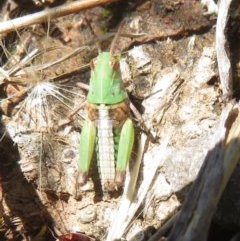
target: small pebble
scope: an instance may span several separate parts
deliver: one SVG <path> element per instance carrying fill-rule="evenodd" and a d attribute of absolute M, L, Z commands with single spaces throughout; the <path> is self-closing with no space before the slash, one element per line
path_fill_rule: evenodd
<path fill-rule="evenodd" d="M 85 209 L 80 210 L 79 214 L 79 218 L 80 222 L 84 224 L 89 223 L 96 219 L 96 211 L 94 207 L 95 206 L 88 206 L 84 208 Z"/>

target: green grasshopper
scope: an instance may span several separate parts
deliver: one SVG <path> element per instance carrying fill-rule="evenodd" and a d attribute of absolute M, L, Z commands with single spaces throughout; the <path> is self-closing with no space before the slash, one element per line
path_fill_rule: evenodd
<path fill-rule="evenodd" d="M 83 125 L 80 137 L 80 150 L 79 173 L 78 183 L 83 186 L 86 182 L 88 177 L 88 173 L 94 150 L 96 145 L 99 171 L 103 190 L 111 190 L 116 186 L 123 186 L 127 166 L 132 152 L 134 140 L 134 129 L 132 120 L 129 117 L 129 108 L 127 92 L 124 90 L 121 75 L 119 59 L 112 54 L 111 47 L 109 52 L 100 52 L 97 58 L 93 59 L 90 63 L 91 70 L 91 74 L 89 90 L 87 97 L 87 104 L 88 118 Z M 115 41 L 113 39 L 112 46 Z"/>

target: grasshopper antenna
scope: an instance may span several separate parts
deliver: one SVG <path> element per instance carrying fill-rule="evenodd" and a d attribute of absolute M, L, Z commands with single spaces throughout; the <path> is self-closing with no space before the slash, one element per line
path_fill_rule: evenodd
<path fill-rule="evenodd" d="M 96 39 L 98 39 L 95 33 L 89 20 L 86 16 L 84 18 L 86 22 L 86 23 L 88 26 L 92 34 L 95 38 Z M 101 53 L 101 46 L 99 41 L 97 40 L 96 44 L 98 49 L 98 53 Z"/>
<path fill-rule="evenodd" d="M 114 37 L 110 47 L 110 51 L 111 55 L 113 55 L 113 51 L 115 47 L 116 43 L 117 40 L 120 34 L 122 29 L 125 22 L 125 20 L 122 20 L 117 31 L 116 35 Z"/>

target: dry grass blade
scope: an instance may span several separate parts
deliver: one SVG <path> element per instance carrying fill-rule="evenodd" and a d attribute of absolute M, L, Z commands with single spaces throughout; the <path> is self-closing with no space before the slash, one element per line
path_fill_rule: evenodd
<path fill-rule="evenodd" d="M 31 70 L 38 71 L 43 70 L 58 64 L 70 58 L 75 56 L 84 50 L 88 48 L 84 46 L 82 47 L 80 47 L 72 51 L 71 53 L 67 54 L 53 62 L 41 64 L 37 66 L 30 66 Z M 54 50 L 55 50 L 55 48 L 51 49 Z"/>
<path fill-rule="evenodd" d="M 230 103 L 224 110 L 221 116 L 221 120 L 214 140 L 214 147 L 208 152 L 203 165 L 196 180 L 193 185 L 184 204 L 178 220 L 177 220 L 168 240 L 169 241 L 187 241 L 194 240 L 203 241 L 207 240 L 207 232 L 217 205 L 229 179 L 238 162 L 240 155 L 239 149 L 240 147 L 240 138 L 239 140 L 240 132 L 240 109 L 239 105 L 234 106 Z"/>
<path fill-rule="evenodd" d="M 31 52 L 18 63 L 17 63 L 15 67 L 14 67 L 9 70 L 5 70 L 3 66 L 3 68 L 1 68 L 0 75 L 0 84 L 4 84 L 2 83 L 7 80 L 10 81 L 11 79 L 10 77 L 19 72 L 23 70 L 20 69 L 24 68 L 24 66 L 30 63 L 32 59 L 36 57 L 40 52 L 38 49 L 35 49 Z"/>
<path fill-rule="evenodd" d="M 125 191 L 122 197 L 118 211 L 116 216 L 115 221 L 109 231 L 108 236 L 106 240 L 109 241 L 117 239 L 120 239 L 127 234 L 131 225 L 133 224 L 134 217 L 143 201 L 146 197 L 148 191 L 154 179 L 156 172 L 159 167 L 160 161 L 162 156 L 158 153 L 164 153 L 169 141 L 169 135 L 162 141 L 161 146 L 153 150 L 159 154 L 154 156 L 157 158 L 151 162 L 154 164 L 147 168 L 145 177 L 142 182 L 136 193 L 134 192 L 135 188 L 134 182 L 136 182 L 138 171 L 135 164 L 134 170 L 136 172 L 134 176 L 131 172 L 131 177 L 129 181 L 126 186 Z M 138 153 L 137 162 L 141 161 L 144 150 L 145 143 L 147 138 L 142 134 L 140 147 Z M 152 158 L 146 153 L 143 158 Z"/>
<path fill-rule="evenodd" d="M 226 31 L 227 24 L 229 16 L 230 6 L 232 1 L 230 0 L 221 0 L 219 5 L 219 9 L 217 21 L 216 34 L 216 47 L 218 66 L 220 79 L 222 87 L 223 95 L 228 98 L 231 98 L 232 94 L 232 71 L 230 59 L 229 60 L 230 55 L 228 47 L 227 36 L 225 35 Z"/>
<path fill-rule="evenodd" d="M 144 150 L 146 140 L 146 136 L 142 134 L 141 139 L 139 142 L 138 152 L 134 169 L 134 173 L 128 173 L 125 183 L 125 187 L 124 191 L 118 211 L 116 215 L 117 218 L 115 220 L 108 233 L 106 240 L 109 241 L 113 240 L 117 238 L 121 238 L 122 234 L 123 234 L 122 230 L 122 226 L 126 220 L 127 215 L 132 202 L 133 202 L 135 192 L 134 192 L 136 185 L 136 183 L 141 162 Z"/>
<path fill-rule="evenodd" d="M 53 8 L 49 9 L 46 9 L 43 11 L 18 18 L 1 23 L 0 30 L 0 34 L 8 33 L 14 31 L 18 30 L 30 25 L 43 22 L 50 19 L 56 18 L 70 14 L 86 9 L 105 4 L 107 4 L 118 1 L 119 0 L 85 0 L 81 1 L 78 1 L 68 4 Z"/>

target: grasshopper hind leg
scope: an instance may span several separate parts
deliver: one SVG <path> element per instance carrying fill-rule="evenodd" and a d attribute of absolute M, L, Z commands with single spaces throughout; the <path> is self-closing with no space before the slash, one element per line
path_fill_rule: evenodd
<path fill-rule="evenodd" d="M 93 121 L 89 120 L 86 120 L 83 126 L 82 131 L 80 137 L 80 146 L 79 153 L 80 151 L 78 170 L 79 168 L 78 183 L 81 187 L 82 186 L 87 182 L 88 177 L 88 173 L 90 166 L 95 146 L 96 136 L 96 127 Z"/>
<path fill-rule="evenodd" d="M 134 137 L 135 133 L 134 132 L 134 128 L 132 120 L 129 117 L 125 122 L 121 130 L 119 142 L 117 158 L 116 169 L 115 183 L 119 186 L 123 186 L 125 178 L 126 170 L 132 151 L 134 142 Z"/>

